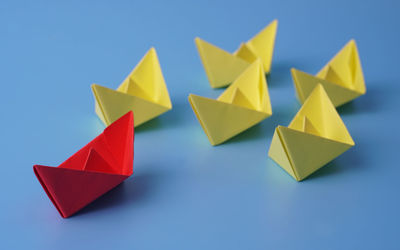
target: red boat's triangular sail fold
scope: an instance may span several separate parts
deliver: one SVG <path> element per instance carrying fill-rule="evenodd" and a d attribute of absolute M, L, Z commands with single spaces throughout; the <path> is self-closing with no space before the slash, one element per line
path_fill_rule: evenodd
<path fill-rule="evenodd" d="M 90 150 L 83 170 L 88 171 L 98 172 L 109 173 L 114 173 L 115 175 L 115 170 L 107 163 L 95 149 L 91 148 L 91 150 Z"/>
<path fill-rule="evenodd" d="M 121 173 L 121 165 L 117 161 L 110 151 L 105 138 L 104 133 L 102 133 L 73 155 L 57 167 L 64 168 L 80 170 L 84 170 L 91 150 L 95 150 L 104 160 L 111 168 L 113 173 Z"/>
<path fill-rule="evenodd" d="M 106 128 L 103 133 L 98 136 L 72 156 L 57 167 L 50 167 L 38 165 L 34 165 L 34 172 L 47 194 L 63 217 L 68 217 L 76 212 L 129 177 L 133 173 L 134 135 L 134 124 L 132 110 Z"/>
<path fill-rule="evenodd" d="M 129 176 L 113 174 L 77 170 L 71 169 L 50 167 L 38 165 L 34 165 L 34 172 L 45 190 L 47 194 L 60 213 L 62 217 L 67 218 L 90 203 L 125 180 Z"/>
<path fill-rule="evenodd" d="M 120 174 L 124 174 L 128 175 L 132 174 L 133 165 L 133 156 L 134 126 L 133 115 L 132 110 L 126 114 L 113 123 L 104 130 L 104 136 L 110 151 L 116 160 L 118 158 L 118 164 L 121 164 L 122 168 L 120 168 Z"/>

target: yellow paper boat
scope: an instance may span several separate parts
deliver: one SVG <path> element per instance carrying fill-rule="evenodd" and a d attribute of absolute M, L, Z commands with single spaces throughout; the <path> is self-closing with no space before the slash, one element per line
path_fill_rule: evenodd
<path fill-rule="evenodd" d="M 354 40 L 350 40 L 318 73 L 314 76 L 296 69 L 292 69 L 292 75 L 296 90 L 297 97 L 301 103 L 303 103 L 317 84 L 322 84 L 335 107 L 342 105 L 366 93 L 366 89 L 361 65 L 356 44 Z"/>
<path fill-rule="evenodd" d="M 195 38 L 195 42 L 209 81 L 212 88 L 217 88 L 226 86 L 230 84 L 252 63 L 259 59 L 261 60 L 264 72 L 269 74 L 271 67 L 275 40 L 277 28 L 277 20 L 274 20 L 266 27 L 246 43 L 242 43 L 237 51 L 233 53 L 228 52 L 199 38 Z"/>
<path fill-rule="evenodd" d="M 134 126 L 136 127 L 154 118 L 171 109 L 172 106 L 168 92 L 155 49 L 151 48 L 134 69 L 116 90 L 111 89 L 95 84 L 92 85 L 92 89 L 95 99 L 95 111 L 99 117 L 104 123 L 107 126 L 129 111 L 133 111 L 135 119 Z"/>
<path fill-rule="evenodd" d="M 299 182 L 350 148 L 355 145 L 348 131 L 324 89 L 319 83 L 311 93 L 288 127 L 278 126 L 275 130 L 269 151 L 269 156 L 294 178 Z"/>
<path fill-rule="evenodd" d="M 216 145 L 220 144 L 258 123 L 272 115 L 272 111 L 270 101 L 267 84 L 262 66 L 261 61 L 257 60 L 246 69 L 216 100 L 191 94 L 189 96 L 189 101 L 196 116 L 208 137 L 211 144 Z"/>

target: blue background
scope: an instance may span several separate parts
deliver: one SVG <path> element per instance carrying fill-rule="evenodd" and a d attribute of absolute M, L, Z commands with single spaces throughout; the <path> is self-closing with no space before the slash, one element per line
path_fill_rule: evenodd
<path fill-rule="evenodd" d="M 1 162 L 1 181 L 0 240 L 3 249 L 115 249 L 119 248 L 142 249 L 398 249 L 400 203 L 399 198 L 399 113 L 400 97 L 399 56 L 400 36 L 399 1 L 319 1 L 277 0 L 273 1 L 181 1 L 64 1 L 4 1 L 0 2 Z M 93 82 L 115 89 L 152 45 L 156 47 L 173 104 L 173 110 L 136 129 L 134 175 L 124 183 L 69 219 L 62 219 L 47 197 L 33 174 L 32 165 L 37 164 L 56 166 L 87 143 L 105 128 L 94 112 L 94 102 L 90 88 Z M 299 108 L 289 70 L 292 66 L 311 73 L 316 73 L 351 38 L 356 38 L 366 80 L 367 94 L 338 109 L 355 142 L 356 146 L 299 184 L 267 157 L 267 153 L 274 129 L 278 124 L 287 125 Z M 193 40 L 196 35 L 232 52 L 243 41 L 247 40 L 277 17 L 279 24 L 271 76 L 268 80 L 274 116 L 217 148 L 211 146 L 196 119 L 187 100 L 188 93 L 192 93 L 215 98 L 223 91 L 210 88 Z"/>

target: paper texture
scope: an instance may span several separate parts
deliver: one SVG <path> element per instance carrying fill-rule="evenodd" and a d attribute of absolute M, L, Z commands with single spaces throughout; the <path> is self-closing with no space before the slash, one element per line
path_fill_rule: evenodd
<path fill-rule="evenodd" d="M 212 145 L 217 145 L 222 143 L 236 135 L 251 127 L 272 115 L 272 111 L 270 101 L 267 84 L 265 79 L 265 75 L 262 66 L 261 61 L 257 60 L 246 69 L 216 100 L 191 94 L 189 96 L 189 101 L 195 114 L 208 138 Z"/>
<path fill-rule="evenodd" d="M 135 127 L 136 127 L 158 116 L 172 108 L 171 102 L 155 49 L 151 48 L 134 69 L 116 90 L 111 89 L 95 84 L 92 85 L 92 89 L 95 99 L 95 111 L 104 124 L 108 125 L 129 111 L 133 111 L 135 115 Z"/>
<path fill-rule="evenodd" d="M 317 84 L 321 84 L 323 86 L 335 107 L 342 105 L 366 93 L 366 89 L 361 65 L 356 44 L 354 40 L 350 40 L 318 73 L 314 76 L 296 69 L 292 69 L 292 75 L 296 90 L 297 97 L 301 103 L 303 103 Z"/>
<path fill-rule="evenodd" d="M 247 42 L 241 44 L 236 52 L 230 53 L 197 37 L 195 41 L 199 54 L 206 72 L 211 87 L 218 88 L 226 86 L 232 83 L 249 65 L 258 59 L 261 60 L 262 66 L 265 73 L 269 74 L 271 67 L 275 40 L 277 28 L 277 20 L 275 20 Z"/>
<path fill-rule="evenodd" d="M 134 130 L 133 113 L 129 112 L 113 123 L 101 134 L 57 167 L 52 167 L 37 165 L 33 167 L 36 176 L 50 199 L 59 212 L 61 216 L 65 218 L 72 215 L 132 175 L 133 171 L 133 154 Z"/>
<path fill-rule="evenodd" d="M 278 126 L 275 130 L 269 151 L 269 156 L 294 178 L 299 182 L 350 148 L 355 145 L 350 135 L 335 108 L 321 84 L 318 84 L 311 93 L 288 127 Z"/>

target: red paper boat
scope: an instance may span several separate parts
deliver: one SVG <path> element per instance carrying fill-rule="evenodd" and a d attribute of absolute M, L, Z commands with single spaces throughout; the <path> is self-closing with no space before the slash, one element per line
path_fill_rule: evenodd
<path fill-rule="evenodd" d="M 133 151 L 134 133 L 133 112 L 128 112 L 105 129 L 103 133 L 98 136 L 84 147 L 60 165 L 57 167 L 52 167 L 37 165 L 33 167 L 36 176 L 51 200 L 63 218 L 67 218 L 119 184 L 133 174 Z"/>

